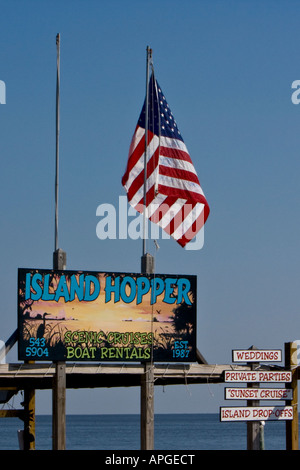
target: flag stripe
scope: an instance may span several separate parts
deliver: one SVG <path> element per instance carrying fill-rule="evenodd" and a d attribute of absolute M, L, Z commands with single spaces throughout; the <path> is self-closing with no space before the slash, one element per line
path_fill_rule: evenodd
<path fill-rule="evenodd" d="M 197 218 L 185 233 L 181 238 L 177 240 L 181 245 L 181 246 L 185 246 L 189 241 L 191 241 L 203 226 L 205 222 L 205 214 L 203 214 L 204 210 L 201 210 L 200 214 Z"/>
<path fill-rule="evenodd" d="M 135 179 L 131 178 L 129 181 L 127 193 L 128 194 L 128 198 L 130 201 L 133 197 L 137 198 L 139 194 L 144 194 L 144 173 L 143 169 L 140 171 L 138 170 L 135 176 Z M 155 170 L 157 170 L 157 161 L 159 153 L 157 149 L 151 157 L 147 164 L 147 173 L 148 177 L 146 187 L 147 189 L 154 184 L 155 176 Z"/>
<path fill-rule="evenodd" d="M 162 156 L 169 157 L 173 158 L 174 160 L 176 159 L 180 160 L 184 162 L 184 161 L 188 162 L 192 164 L 192 162 L 188 153 L 183 150 L 180 149 L 175 147 L 174 148 L 170 147 L 167 147 L 161 144 L 161 152 L 160 152 Z"/>
<path fill-rule="evenodd" d="M 164 227 L 164 229 L 167 233 L 172 234 L 172 236 L 176 239 L 180 238 L 183 234 L 182 232 L 183 224 L 186 219 L 188 210 L 191 211 L 192 209 L 192 205 L 189 207 L 185 205 L 181 205 L 180 209 L 178 211 L 170 221 L 169 224 Z"/>
<path fill-rule="evenodd" d="M 128 189 L 134 180 L 140 173 L 144 171 L 144 165 L 145 143 L 143 137 L 138 143 L 135 148 L 128 161 L 128 164 L 126 172 L 122 180 L 123 185 Z M 149 143 L 147 148 L 155 150 L 157 147 L 159 142 L 158 137 L 152 134 L 148 134 Z M 144 131 L 142 138 L 145 134 Z"/>
<path fill-rule="evenodd" d="M 188 201 L 196 201 L 205 205 L 206 205 L 206 200 L 204 195 L 199 194 L 195 193 L 191 193 L 190 191 L 176 190 L 176 188 L 170 188 L 166 186 L 159 185 L 159 191 L 166 195 L 172 195 L 175 197 L 186 199 Z"/>
<path fill-rule="evenodd" d="M 144 154 L 145 148 L 145 142 L 144 140 L 145 130 L 137 126 L 136 130 L 131 142 L 129 153 L 129 157 L 127 165 L 126 171 L 122 179 L 122 184 L 126 187 L 127 182 L 131 175 L 131 172 L 134 171 L 134 168 L 137 164 L 140 158 Z"/>
<path fill-rule="evenodd" d="M 184 169 L 175 168 L 169 167 L 162 165 L 160 165 L 159 170 L 160 175 L 172 178 L 174 180 L 178 180 L 179 184 L 180 187 L 182 179 L 183 181 L 182 185 L 186 183 L 184 182 L 194 183 L 199 186 L 199 181 L 197 176 L 196 174 Z"/>
<path fill-rule="evenodd" d="M 172 168 L 176 168 L 188 171 L 197 175 L 194 166 L 190 163 L 181 159 L 178 159 L 170 157 L 163 156 L 160 151 L 160 157 L 159 162 L 160 166 L 163 166 Z"/>
<path fill-rule="evenodd" d="M 164 229 L 169 225 L 171 221 L 180 211 L 182 207 L 186 201 L 178 199 L 174 199 L 173 197 L 168 197 L 156 210 L 153 215 L 150 219 L 152 221 L 158 221 L 161 227 Z"/>
<path fill-rule="evenodd" d="M 166 176 L 160 176 L 160 181 L 159 185 L 161 190 L 163 194 L 170 194 L 179 197 L 186 198 L 187 200 L 196 198 L 197 200 L 199 196 L 203 196 L 203 193 L 199 185 L 189 181 L 176 179 Z"/>
<path fill-rule="evenodd" d="M 197 220 L 198 220 L 203 223 L 203 209 L 204 205 L 198 203 L 194 206 L 191 205 L 191 209 L 189 213 L 184 213 L 184 217 L 181 224 L 180 224 L 174 232 L 173 236 L 177 239 L 178 238 L 182 238 L 183 236 L 187 237 L 188 234 L 191 234 L 193 239 L 197 232 L 195 232 Z M 192 231 L 194 231 L 193 235 Z"/>

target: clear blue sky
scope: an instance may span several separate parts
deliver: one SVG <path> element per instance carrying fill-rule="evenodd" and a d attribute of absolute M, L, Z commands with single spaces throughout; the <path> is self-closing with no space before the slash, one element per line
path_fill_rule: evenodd
<path fill-rule="evenodd" d="M 67 268 L 81 270 L 139 272 L 142 247 L 141 240 L 99 240 L 96 235 L 96 208 L 103 203 L 118 205 L 118 197 L 124 194 L 121 182 L 127 159 L 129 145 L 143 103 L 145 90 L 146 46 L 152 46 L 156 75 L 174 114 L 197 171 L 211 210 L 205 229 L 205 242 L 202 251 L 186 251 L 172 240 L 159 240 L 160 248 L 156 255 L 156 271 L 162 273 L 189 273 L 198 275 L 198 348 L 211 364 L 231 363 L 231 349 L 251 347 L 284 349 L 284 343 L 300 338 L 299 259 L 300 220 L 299 215 L 300 133 L 300 107 L 291 103 L 292 81 L 300 79 L 299 32 L 300 4 L 296 1 L 221 1 L 189 0 L 140 1 L 135 0 L 79 1 L 2 1 L 0 5 L 1 19 L 0 42 L 0 79 L 6 83 L 6 105 L 0 105 L 1 205 L 1 267 L 0 274 L 1 318 L 1 339 L 6 340 L 17 327 L 17 267 L 51 268 L 54 243 L 55 97 L 56 75 L 56 34 L 61 33 L 61 102 L 59 234 L 59 246 L 67 252 Z M 159 387 L 155 393 L 155 412 L 218 412 L 223 394 L 223 386 Z M 118 389 L 67 392 L 67 413 L 139 412 L 139 390 Z M 51 412 L 51 394 L 37 392 L 38 413 Z M 16 350 L 7 358 L 16 361 Z"/>

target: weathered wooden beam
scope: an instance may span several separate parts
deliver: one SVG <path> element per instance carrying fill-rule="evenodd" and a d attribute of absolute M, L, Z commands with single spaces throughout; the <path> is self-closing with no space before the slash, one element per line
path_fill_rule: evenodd
<path fill-rule="evenodd" d="M 141 376 L 144 372 L 144 365 L 126 363 L 122 364 L 98 363 L 93 364 L 89 363 L 66 363 L 66 386 L 70 388 L 84 388 L 99 387 L 124 386 L 139 385 Z M 160 385 L 194 383 L 222 383 L 224 371 L 229 369 L 234 370 L 250 370 L 248 366 L 231 365 L 197 364 L 198 363 L 186 364 L 175 363 L 169 364 L 157 363 L 153 365 L 153 372 L 155 381 L 155 385 Z M 0 388 L 15 387 L 22 390 L 24 386 L 33 383 L 35 389 L 52 389 L 53 378 L 56 373 L 56 366 L 52 363 L 37 363 L 31 364 L 18 363 L 10 364 L 0 364 Z"/>
<path fill-rule="evenodd" d="M 144 364 L 130 363 L 118 364 L 112 363 L 85 363 L 66 363 L 65 367 L 66 383 L 66 388 L 70 389 L 75 388 L 100 388 L 141 386 L 141 378 L 144 373 Z M 224 383 L 224 370 L 250 370 L 250 367 L 243 365 L 223 365 L 201 364 L 194 363 L 190 364 L 185 364 L 175 363 L 169 364 L 157 363 L 153 364 L 154 384 L 156 386 L 178 385 L 210 383 Z M 53 378 L 56 373 L 56 366 L 52 363 L 40 363 L 30 364 L 19 363 L 15 364 L 0 364 L 0 387 L 4 388 L 15 387 L 20 390 L 30 387 L 33 389 L 48 390 L 53 388 Z M 269 370 L 268 366 L 261 365 L 259 370 Z M 298 378 L 298 369 L 295 369 L 295 373 Z"/>
<path fill-rule="evenodd" d="M 151 357 L 150 361 L 143 364 L 142 365 L 144 369 L 141 375 L 141 379 L 140 386 L 141 384 L 140 405 L 141 415 L 140 424 L 141 450 L 154 450 L 154 365 Z M 141 273 L 153 274 L 155 270 L 154 261 L 154 257 L 148 253 L 145 252 L 145 243 L 144 246 L 144 253 L 141 259 Z"/>
<path fill-rule="evenodd" d="M 292 388 L 293 392 L 293 399 L 285 403 L 288 405 L 293 406 L 293 419 L 286 422 L 286 450 L 299 450 L 299 434 L 298 427 L 299 429 L 298 406 L 298 383 L 297 385 L 298 377 L 297 354 L 297 345 L 294 341 L 289 343 L 285 343 L 285 367 L 291 369 L 292 373 L 292 381 L 290 384 L 286 384 L 287 387 Z"/>
<path fill-rule="evenodd" d="M 35 389 L 25 389 L 24 392 L 24 450 L 35 450 Z"/>
<path fill-rule="evenodd" d="M 0 412 L 0 418 L 15 417 L 19 418 L 22 420 L 24 420 L 24 413 L 25 413 L 23 409 L 1 409 Z"/>
<path fill-rule="evenodd" d="M 65 412 L 66 390 L 66 372 L 65 363 L 56 362 L 56 372 L 53 377 L 53 414 L 52 412 L 53 424 L 52 429 L 53 435 L 52 446 L 53 450 L 65 450 L 66 442 L 66 423 Z"/>
<path fill-rule="evenodd" d="M 154 381 L 153 366 L 149 363 L 144 364 L 144 372 L 141 377 L 141 442 L 141 450 L 154 450 Z"/>
<path fill-rule="evenodd" d="M 261 450 L 260 447 L 261 440 L 260 437 L 260 433 L 262 429 L 259 421 L 250 421 L 246 423 L 247 427 L 247 450 Z M 259 406 L 259 400 L 247 400 L 247 406 L 252 407 Z M 259 367 L 259 363 L 248 363 L 251 370 L 255 370 Z M 259 388 L 260 384 L 258 383 L 248 383 L 247 386 L 249 388 Z M 253 346 L 248 349 L 252 350 L 257 348 Z"/>
<path fill-rule="evenodd" d="M 65 450 L 66 442 L 66 411 L 65 407 L 66 397 L 66 362 L 60 361 L 55 363 L 55 373 L 53 377 L 52 406 L 52 446 L 53 450 Z M 58 191 L 58 134 L 57 133 L 56 178 L 56 209 L 55 232 L 55 246 L 56 250 L 53 254 L 53 269 L 58 270 L 66 270 L 66 253 L 58 247 L 58 209 L 57 207 Z M 59 90 L 59 72 L 60 36 L 58 33 L 56 37 L 57 53 L 57 66 L 58 70 L 57 79 L 57 90 Z M 57 93 L 57 128 L 59 131 L 59 93 Z"/>

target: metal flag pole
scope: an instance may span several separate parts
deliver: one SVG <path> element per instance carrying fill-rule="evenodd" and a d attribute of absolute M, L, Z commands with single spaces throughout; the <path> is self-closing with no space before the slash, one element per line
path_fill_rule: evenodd
<path fill-rule="evenodd" d="M 59 134 L 60 128 L 59 117 L 60 119 L 59 110 L 59 104 L 60 82 L 60 34 L 58 33 L 56 37 L 57 59 L 57 70 L 56 93 L 56 158 L 55 181 L 55 252 L 58 248 L 58 197 L 59 175 Z"/>
<path fill-rule="evenodd" d="M 56 92 L 56 156 L 55 179 L 55 250 L 53 254 L 53 269 L 66 269 L 66 253 L 62 250 L 58 248 L 58 204 L 59 182 L 59 145 L 60 123 L 60 36 L 59 32 L 56 36 L 57 60 L 57 69 Z"/>
<path fill-rule="evenodd" d="M 55 373 L 53 378 L 52 391 L 52 446 L 53 450 L 65 450 L 66 442 L 66 369 L 65 362 L 59 361 L 55 363 Z M 53 269 L 58 270 L 64 270 L 66 267 L 66 253 L 62 250 L 58 248 L 58 198 L 59 176 L 59 138 L 60 124 L 59 120 L 60 116 L 59 110 L 60 84 L 60 34 L 58 33 L 56 37 L 57 57 L 57 72 L 56 95 L 56 159 L 55 182 L 55 250 L 53 254 Z"/>
<path fill-rule="evenodd" d="M 141 377 L 141 399 L 140 403 L 141 407 L 141 419 L 140 423 L 141 429 L 141 450 L 154 450 L 154 371 L 152 361 L 152 353 L 151 355 L 151 361 L 143 363 L 144 367 L 144 372 Z M 154 274 L 154 259 L 150 254 L 146 253 L 146 215 L 147 171 L 148 136 L 148 118 L 149 86 L 149 65 L 152 58 L 152 51 L 147 45 L 146 88 L 145 119 L 145 141 L 144 164 L 144 202 L 143 221 L 144 225 L 143 230 L 143 254 L 141 260 L 141 272 L 147 274 Z"/>
<path fill-rule="evenodd" d="M 144 196 L 143 203 L 144 201 L 143 218 L 143 252 L 141 260 L 141 269 L 143 273 L 149 273 L 153 272 L 154 268 L 154 259 L 151 255 L 146 252 L 147 227 L 147 223 L 146 212 L 147 208 L 146 204 L 147 200 L 146 196 L 147 192 L 147 181 L 148 141 L 148 124 L 149 102 L 149 74 L 150 62 L 152 59 L 152 49 L 147 45 L 146 76 L 146 89 L 145 112 L 145 140 L 144 163 Z"/>
<path fill-rule="evenodd" d="M 144 200 L 143 223 L 143 254 L 145 257 L 146 253 L 146 209 L 147 177 L 147 165 L 148 143 L 148 120 L 149 98 L 149 67 L 150 59 L 152 55 L 152 50 L 147 46 L 146 75 L 146 92 L 145 115 L 145 141 L 144 164 Z"/>

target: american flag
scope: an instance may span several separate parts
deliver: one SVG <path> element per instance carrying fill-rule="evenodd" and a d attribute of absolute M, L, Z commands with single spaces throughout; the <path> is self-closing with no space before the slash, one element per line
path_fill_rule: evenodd
<path fill-rule="evenodd" d="M 149 83 L 147 155 L 146 174 L 146 201 L 144 201 L 144 175 L 146 98 L 130 145 L 127 167 L 122 180 L 122 184 L 126 191 L 129 204 L 142 214 L 144 210 L 144 202 L 146 202 L 146 217 L 151 221 L 157 224 L 183 247 L 192 239 L 203 226 L 209 214 L 209 207 L 203 192 L 195 169 L 166 99 L 152 71 Z"/>

